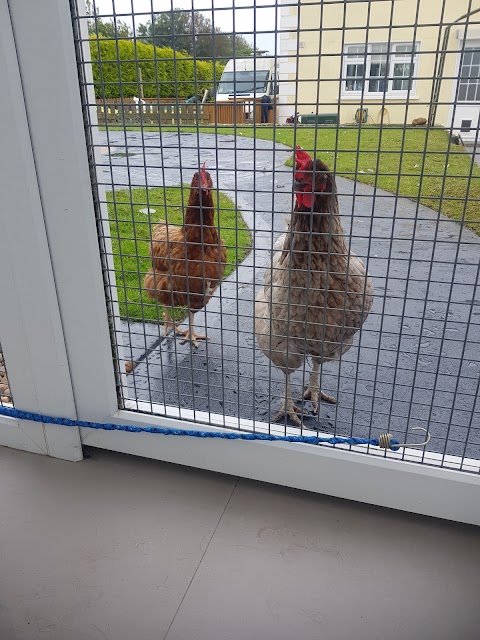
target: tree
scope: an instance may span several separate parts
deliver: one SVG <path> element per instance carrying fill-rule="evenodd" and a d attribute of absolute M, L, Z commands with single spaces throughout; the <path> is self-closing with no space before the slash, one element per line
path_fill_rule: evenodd
<path fill-rule="evenodd" d="M 87 15 L 92 17 L 88 21 L 88 33 L 97 37 L 102 37 L 112 39 L 125 38 L 129 38 L 133 37 L 133 31 L 126 22 L 120 20 L 104 22 L 98 15 L 98 8 L 94 12 L 92 5 L 91 0 L 86 0 L 86 7 Z"/>
<path fill-rule="evenodd" d="M 213 29 L 211 20 L 198 11 L 194 12 L 192 21 L 192 13 L 176 9 L 172 11 L 160 12 L 154 16 L 154 20 L 140 25 L 137 30 L 137 34 L 144 42 L 161 47 L 169 47 L 198 59 L 229 59 L 235 57 L 248 57 L 261 54 L 254 49 L 243 36 L 223 33 L 219 28 Z"/>
<path fill-rule="evenodd" d="M 182 52 L 190 53 L 192 42 L 191 16 L 185 12 L 162 12 L 154 16 L 154 20 L 138 26 L 137 35 L 145 42 L 161 48 L 168 47 L 176 50 Z"/>

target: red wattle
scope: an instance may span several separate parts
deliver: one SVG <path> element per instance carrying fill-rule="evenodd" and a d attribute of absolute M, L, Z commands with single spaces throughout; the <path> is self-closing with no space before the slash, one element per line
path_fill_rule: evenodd
<path fill-rule="evenodd" d="M 303 206 L 306 208 L 310 208 L 311 210 L 313 199 L 313 194 L 311 193 L 300 192 L 296 192 L 297 204 L 299 208 Z"/>
<path fill-rule="evenodd" d="M 312 208 L 313 196 L 313 194 L 311 193 L 304 193 L 303 196 L 303 206 L 310 209 Z"/>

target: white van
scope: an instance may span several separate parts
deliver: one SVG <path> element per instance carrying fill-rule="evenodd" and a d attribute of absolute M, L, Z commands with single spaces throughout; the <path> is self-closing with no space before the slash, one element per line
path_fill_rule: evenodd
<path fill-rule="evenodd" d="M 235 59 L 229 60 L 222 74 L 215 96 L 217 102 L 230 102 L 236 99 L 247 98 L 260 98 L 264 95 L 268 95 L 273 99 L 277 92 L 277 76 L 275 58 L 269 57 Z"/>

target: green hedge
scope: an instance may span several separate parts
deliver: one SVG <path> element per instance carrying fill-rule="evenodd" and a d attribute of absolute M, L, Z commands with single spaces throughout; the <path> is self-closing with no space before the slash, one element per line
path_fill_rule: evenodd
<path fill-rule="evenodd" d="M 90 45 L 96 98 L 131 98 L 139 94 L 137 66 L 141 69 L 144 86 L 144 98 L 169 97 L 187 98 L 195 94 L 200 95 L 214 83 L 213 63 L 209 61 L 195 61 L 180 53 L 174 53 L 173 49 L 165 47 L 161 48 L 140 42 L 125 40 L 112 40 L 91 36 Z M 219 80 L 224 66 L 216 62 L 216 80 Z M 197 83 L 195 86 L 195 65 Z"/>

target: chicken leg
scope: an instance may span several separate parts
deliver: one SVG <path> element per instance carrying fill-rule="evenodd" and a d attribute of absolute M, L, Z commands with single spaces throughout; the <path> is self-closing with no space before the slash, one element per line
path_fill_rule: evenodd
<path fill-rule="evenodd" d="M 180 332 L 177 330 L 177 325 L 181 323 L 177 322 L 177 324 L 173 319 L 169 309 L 166 306 L 164 309 L 164 337 L 168 336 L 171 329 L 172 329 L 176 332 Z"/>
<path fill-rule="evenodd" d="M 281 408 L 273 417 L 272 420 L 274 422 L 278 422 L 282 418 L 286 416 L 290 418 L 297 426 L 301 427 L 301 421 L 298 414 L 302 414 L 301 409 L 295 405 L 291 396 L 290 385 L 290 374 L 286 374 L 285 389 L 285 393 Z"/>
<path fill-rule="evenodd" d="M 184 335 L 188 332 L 178 328 L 182 321 L 175 321 L 172 316 L 169 309 L 166 306 L 164 309 L 164 336 L 167 337 L 172 329 L 177 334 Z"/>
<path fill-rule="evenodd" d="M 319 368 L 319 362 L 314 357 L 313 362 L 312 369 L 309 376 L 309 381 L 303 397 L 307 400 L 311 400 L 313 412 L 317 414 L 319 405 L 319 398 L 331 404 L 336 404 L 336 399 L 320 391 Z"/>
<path fill-rule="evenodd" d="M 184 339 L 180 341 L 181 346 L 182 345 L 189 341 L 195 348 L 199 348 L 198 340 L 207 340 L 207 335 L 202 335 L 196 334 L 194 328 L 194 313 L 189 312 L 189 326 L 188 330 L 183 330 L 175 328 L 176 333 L 184 335 Z"/>

